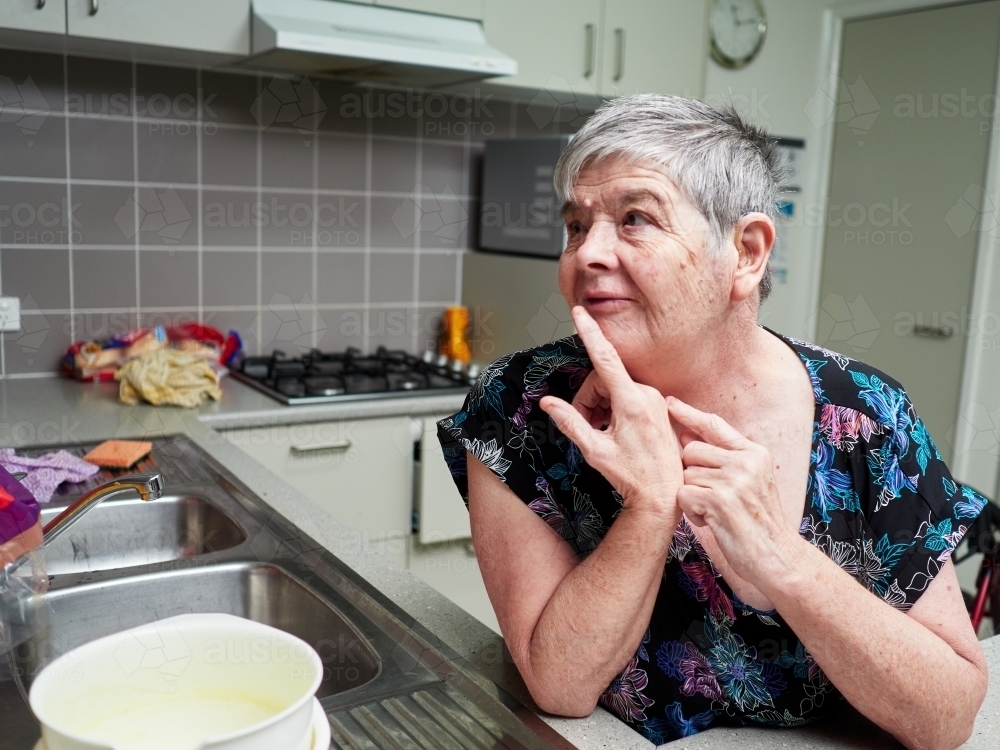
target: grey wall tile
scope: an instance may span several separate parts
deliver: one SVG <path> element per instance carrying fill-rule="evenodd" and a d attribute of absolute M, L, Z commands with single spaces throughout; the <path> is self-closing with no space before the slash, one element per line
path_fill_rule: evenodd
<path fill-rule="evenodd" d="M 413 253 L 399 253 L 381 252 L 370 255 L 369 300 L 373 304 L 407 302 L 413 300 L 413 281 L 414 259 Z"/>
<path fill-rule="evenodd" d="M 137 123 L 139 180 L 142 182 L 197 183 L 197 128 L 195 124 L 161 122 L 151 119 L 144 119 Z"/>
<path fill-rule="evenodd" d="M 3 333 L 5 374 L 43 373 L 58 370 L 60 358 L 71 342 L 64 315 L 58 314 L 41 315 L 35 314 L 23 314 L 22 319 L 22 331 Z"/>
<path fill-rule="evenodd" d="M 466 247 L 470 235 L 471 209 L 468 202 L 436 195 L 432 196 L 422 196 L 420 202 L 419 240 L 421 248 L 461 248 Z"/>
<path fill-rule="evenodd" d="M 365 277 L 365 255 L 361 252 L 335 252 L 331 253 L 320 253 L 317 258 L 317 302 L 322 303 L 344 304 L 363 302 Z"/>
<path fill-rule="evenodd" d="M 374 248 L 413 248 L 415 240 L 413 236 L 418 226 L 415 202 L 407 198 L 379 198 L 371 198 L 371 236 L 370 245 Z"/>
<path fill-rule="evenodd" d="M 420 257 L 419 280 L 419 301 L 426 302 L 454 303 L 456 294 L 457 254 L 453 253 L 440 254 L 436 253 L 421 253 Z"/>
<path fill-rule="evenodd" d="M 8 247 L 0 250 L 0 277 L 4 294 L 20 297 L 26 308 L 45 309 L 70 309 L 69 280 L 69 251 L 65 249 L 29 249 Z M 24 301 L 30 296 L 32 301 L 30 305 Z"/>
<path fill-rule="evenodd" d="M 419 92 L 414 92 L 418 103 L 412 103 L 408 112 L 407 107 L 406 92 L 380 89 L 365 89 L 361 95 L 363 115 L 371 121 L 371 130 L 373 134 L 414 138 L 418 133 L 418 118 L 411 113 L 419 110 Z"/>
<path fill-rule="evenodd" d="M 254 115 L 258 84 L 256 75 L 246 75 L 208 71 L 201 72 L 202 97 L 202 121 L 208 123 L 236 123 L 250 125 L 258 125 Z"/>
<path fill-rule="evenodd" d="M 369 310 L 365 317 L 365 330 L 371 351 L 375 351 L 379 347 L 384 347 L 391 350 L 399 349 L 412 350 L 413 333 L 416 328 L 416 315 L 415 310 L 408 306 L 391 307 Z"/>
<path fill-rule="evenodd" d="M 145 245 L 161 246 L 166 245 L 197 245 L 197 217 L 197 190 L 168 187 L 164 188 L 139 187 L 139 220 L 140 242 Z"/>
<path fill-rule="evenodd" d="M 98 179 L 132 181 L 133 177 L 133 130 L 131 121 L 91 118 L 70 118 L 70 164 L 71 176 L 76 179 Z"/>
<path fill-rule="evenodd" d="M 422 152 L 422 165 L 420 182 L 429 188 L 435 193 L 444 193 L 448 191 L 459 196 L 463 190 L 463 183 L 465 174 L 464 163 L 464 149 L 456 146 L 429 142 L 424 142 Z"/>
<path fill-rule="evenodd" d="M 306 77 L 279 75 L 263 76 L 261 80 L 262 87 L 253 111 L 255 119 L 262 128 L 279 127 L 293 127 L 306 134 L 315 132 L 328 113 L 327 106 L 319 94 L 314 81 Z"/>
<path fill-rule="evenodd" d="M 203 207 L 202 212 L 203 236 L 202 240 L 204 246 L 257 246 L 257 221 L 254 211 L 254 205 L 257 201 L 256 192 L 206 190 L 202 192 Z"/>
<path fill-rule="evenodd" d="M 315 136 L 305 135 L 295 132 L 270 128 L 263 131 L 261 147 L 261 184 L 266 187 L 313 188 L 313 159 L 317 140 Z"/>
<path fill-rule="evenodd" d="M 365 199 L 360 196 L 337 196 L 321 194 L 316 197 L 316 245 L 321 248 L 359 248 L 365 245 Z"/>
<path fill-rule="evenodd" d="M 291 356 L 302 356 L 316 346 L 316 342 L 324 330 L 325 326 L 315 309 L 307 305 L 295 305 L 283 308 L 276 304 L 262 308 L 259 318 L 259 338 L 257 344 L 262 353 L 269 353 L 275 350 L 280 350 Z"/>
<path fill-rule="evenodd" d="M 73 277 L 74 299 L 76 308 L 124 308 L 136 306 L 136 256 L 134 250 L 108 250 L 76 249 L 73 258 Z"/>
<path fill-rule="evenodd" d="M 74 184 L 72 188 L 73 226 L 79 244 L 118 245 L 134 245 L 136 231 L 134 218 L 135 212 L 134 193 L 132 187 L 118 187 Z"/>
<path fill-rule="evenodd" d="M 226 185 L 245 185 L 252 186 L 257 184 L 257 132 L 253 130 L 210 126 L 204 126 L 203 130 L 202 143 L 202 179 L 205 184 Z"/>
<path fill-rule="evenodd" d="M 311 248 L 313 243 L 314 225 L 314 209 L 312 193 L 273 193 L 263 192 L 259 214 L 261 226 L 261 245 L 267 247 L 292 247 Z"/>
<path fill-rule="evenodd" d="M 364 191 L 366 183 L 366 139 L 351 136 L 323 135 L 318 140 L 319 155 L 318 166 L 318 187 L 323 189 Z"/>
<path fill-rule="evenodd" d="M 0 226 L 0 243 L 7 245 L 41 244 L 46 245 L 64 245 L 68 243 L 71 218 L 66 198 L 66 186 L 57 184 L 9 182 L 0 182 L 0 209 L 6 226 Z"/>
<path fill-rule="evenodd" d="M 350 347 L 362 349 L 364 341 L 365 310 L 360 306 L 354 309 L 320 310 L 320 317 L 322 325 L 318 346 L 322 351 L 341 352 Z"/>
<path fill-rule="evenodd" d="M 320 132 L 334 131 L 364 134 L 367 130 L 367 123 L 361 105 L 361 97 L 366 89 L 341 81 L 320 79 L 313 81 L 323 105 L 326 109 L 326 114 L 319 122 L 318 128 Z"/>
<path fill-rule="evenodd" d="M 404 141 L 380 139 L 376 138 L 372 143 L 372 190 L 379 192 L 399 192 L 407 194 L 413 191 L 416 185 L 416 146 L 414 141 Z"/>
<path fill-rule="evenodd" d="M 60 116 L 44 113 L 21 118 L 0 121 L 0 144 L 0 174 L 7 176 L 47 177 L 64 179 L 66 175 L 65 140 L 65 120 Z"/>
<path fill-rule="evenodd" d="M 151 327 L 162 326 L 166 328 L 197 322 L 199 318 L 197 308 L 193 309 L 180 311 L 155 311 L 142 310 L 139 315 L 139 325 L 145 327 Z"/>
<path fill-rule="evenodd" d="M 0 74 L 11 79 L 21 99 L 22 106 L 31 110 L 45 110 L 62 111 L 64 98 L 63 73 L 63 61 L 61 56 L 17 50 L 2 49 L 0 53 Z"/>
<path fill-rule="evenodd" d="M 139 325 L 137 312 L 133 310 L 129 311 L 81 311 L 77 310 L 72 317 L 72 322 L 74 333 L 74 340 L 85 341 L 122 336 Z"/>
<path fill-rule="evenodd" d="M 140 298 L 142 307 L 198 307 L 198 252 L 191 250 L 155 250 L 141 249 L 140 254 Z"/>
<path fill-rule="evenodd" d="M 285 252 L 263 251 L 261 259 L 261 280 L 262 301 L 265 305 L 272 304 L 284 304 L 280 300 L 285 299 L 293 304 L 299 304 L 304 298 L 313 299 L 312 283 L 313 275 L 312 252 Z"/>
<path fill-rule="evenodd" d="M 135 105 L 136 113 L 139 117 L 159 119 L 187 120 L 193 123 L 197 121 L 197 72 L 193 69 L 152 65 L 136 64 L 136 94 Z"/>
<path fill-rule="evenodd" d="M 132 65 L 128 62 L 80 57 L 68 57 L 67 62 L 68 79 L 67 112 L 80 113 L 125 116 L 131 115 Z"/>
<path fill-rule="evenodd" d="M 257 253 L 253 251 L 216 251 L 202 253 L 202 297 L 204 306 L 231 306 L 256 304 L 257 296 Z"/>

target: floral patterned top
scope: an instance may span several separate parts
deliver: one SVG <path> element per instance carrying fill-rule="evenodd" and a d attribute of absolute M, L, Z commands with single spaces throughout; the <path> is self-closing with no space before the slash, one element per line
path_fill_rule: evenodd
<path fill-rule="evenodd" d="M 901 385 L 860 362 L 807 343 L 781 337 L 798 353 L 812 381 L 816 404 L 808 487 L 800 533 L 871 592 L 902 612 L 911 607 L 948 558 L 987 501 L 972 489 L 956 484 Z M 741 601 L 723 579 L 683 518 L 674 534 L 648 630 L 635 655 L 604 692 L 600 703 L 651 741 L 660 744 L 719 724 L 795 726 L 820 718 L 841 697 L 777 610 L 760 611 Z M 501 357 L 482 373 L 460 412 L 439 422 L 439 438 L 455 482 L 468 503 L 465 451 L 472 453 L 506 483 L 509 488 L 583 556 L 597 547 L 620 509 L 622 500 L 600 473 L 585 463 L 577 447 L 557 430 L 537 403 L 547 393 L 571 401 L 592 368 L 579 337 L 569 337 L 537 348 Z"/>

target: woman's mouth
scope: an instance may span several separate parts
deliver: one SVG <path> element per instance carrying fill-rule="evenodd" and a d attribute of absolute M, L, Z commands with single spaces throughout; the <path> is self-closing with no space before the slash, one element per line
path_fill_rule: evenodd
<path fill-rule="evenodd" d="M 585 295 L 582 303 L 585 309 L 590 313 L 599 312 L 613 312 L 627 307 L 632 301 L 631 299 L 623 296 L 597 294 L 595 295 Z"/>

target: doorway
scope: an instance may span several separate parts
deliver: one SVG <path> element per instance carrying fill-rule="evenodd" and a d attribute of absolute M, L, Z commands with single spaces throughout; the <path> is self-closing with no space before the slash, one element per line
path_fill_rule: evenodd
<path fill-rule="evenodd" d="M 838 113 L 835 130 L 817 321 L 817 342 L 866 362 L 902 382 L 946 460 L 951 460 L 953 432 L 957 417 L 965 349 L 975 322 L 969 316 L 978 237 L 978 212 L 982 198 L 996 97 L 996 74 L 1000 33 L 1000 2 L 992 0 L 845 22 L 843 28 L 839 100 L 851 111 Z"/>

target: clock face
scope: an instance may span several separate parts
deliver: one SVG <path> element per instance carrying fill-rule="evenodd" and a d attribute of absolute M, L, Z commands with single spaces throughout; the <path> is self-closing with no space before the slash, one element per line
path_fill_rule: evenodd
<path fill-rule="evenodd" d="M 714 0 L 710 18 L 711 44 L 713 58 L 726 67 L 737 68 L 746 65 L 757 55 L 763 43 L 766 30 L 766 18 L 763 6 L 760 0 Z"/>

